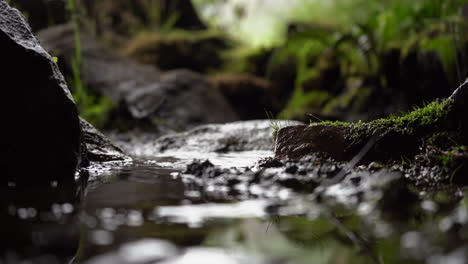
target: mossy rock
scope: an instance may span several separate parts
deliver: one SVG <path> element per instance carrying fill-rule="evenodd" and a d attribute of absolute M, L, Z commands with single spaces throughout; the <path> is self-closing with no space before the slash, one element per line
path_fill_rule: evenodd
<path fill-rule="evenodd" d="M 467 122 L 463 116 L 468 96 L 468 80 L 455 91 L 449 99 L 443 100 L 437 100 L 421 108 L 417 108 L 410 112 L 398 116 L 394 115 L 368 122 L 349 123 L 345 122 L 327 122 L 313 123 L 308 127 L 301 128 L 293 127 L 282 128 L 278 132 L 276 151 L 277 158 L 289 158 L 298 159 L 315 152 L 324 152 L 335 159 L 365 163 L 376 161 L 391 163 L 406 158 L 412 158 L 419 153 L 426 142 L 437 134 L 446 131 L 456 131 L 462 142 L 466 141 L 466 134 Z M 326 131 L 333 131 L 332 134 Z"/>
<path fill-rule="evenodd" d="M 177 31 L 170 33 L 146 33 L 138 36 L 129 42 L 123 50 L 123 54 L 145 64 L 151 64 L 162 70 L 167 70 L 183 68 L 203 73 L 221 68 L 223 64 L 223 58 L 221 53 L 229 49 L 231 45 L 229 40 L 223 36 L 215 33 L 205 32 L 192 33 L 194 32 Z"/>

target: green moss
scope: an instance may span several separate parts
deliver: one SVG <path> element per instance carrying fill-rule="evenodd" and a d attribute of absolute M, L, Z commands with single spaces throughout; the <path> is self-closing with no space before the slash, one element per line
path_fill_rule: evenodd
<path fill-rule="evenodd" d="M 352 127 L 361 122 L 355 123 L 346 122 L 338 121 L 324 121 L 320 122 L 313 122 L 309 124 L 312 125 L 319 125 L 336 126 L 347 126 Z"/>
<path fill-rule="evenodd" d="M 351 135 L 351 139 L 366 136 L 372 136 L 390 131 L 394 131 L 403 134 L 412 134 L 422 129 L 430 128 L 446 119 L 452 107 L 452 101 L 448 99 L 443 101 L 435 101 L 420 108 L 416 108 L 412 111 L 401 115 L 391 115 L 388 117 L 375 120 L 368 122 L 364 122 L 360 121 L 355 123 L 339 122 L 341 121 L 329 122 L 331 121 L 311 123 L 311 125 L 321 125 L 344 126 L 350 127 L 352 132 Z"/>
<path fill-rule="evenodd" d="M 374 129 L 390 129 L 403 132 L 410 132 L 415 129 L 433 124 L 438 122 L 446 117 L 450 110 L 452 105 L 450 100 L 440 101 L 435 101 L 421 108 L 416 108 L 412 111 L 408 113 L 399 116 L 395 115 L 391 115 L 387 118 L 378 119 L 367 123 L 368 126 L 374 127 Z"/>

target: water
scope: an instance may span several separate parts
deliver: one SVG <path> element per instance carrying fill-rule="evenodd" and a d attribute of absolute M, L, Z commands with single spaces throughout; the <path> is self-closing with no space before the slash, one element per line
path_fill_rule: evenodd
<path fill-rule="evenodd" d="M 90 169 L 88 185 L 55 184 L 25 190 L 12 187 L 2 192 L 1 245 L 5 254 L 2 263 L 19 263 L 26 258 L 31 263 L 68 263 L 72 258 L 77 263 L 287 263 L 463 263 L 468 255 L 463 241 L 468 237 L 468 207 L 466 202 L 441 193 L 433 197 L 423 193 L 419 197 L 397 192 L 406 206 L 394 207 L 393 192 L 380 188 L 384 174 L 377 174 L 363 181 L 362 186 L 351 190 L 346 182 L 328 188 L 317 197 L 317 193 L 280 195 L 253 199 L 236 200 L 224 195 L 222 190 L 217 190 L 181 173 L 187 164 L 194 158 L 209 158 L 215 164 L 227 168 L 233 165 L 241 167 L 253 165 L 259 158 L 272 154 L 267 152 L 246 152 L 242 153 L 212 154 L 191 156 L 189 152 L 179 156 L 165 155 L 118 166 Z"/>

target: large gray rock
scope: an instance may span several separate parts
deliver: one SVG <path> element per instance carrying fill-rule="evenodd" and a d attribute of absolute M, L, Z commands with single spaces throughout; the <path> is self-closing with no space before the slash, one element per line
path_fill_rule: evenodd
<path fill-rule="evenodd" d="M 117 104 L 121 106 L 120 118 L 124 117 L 143 122 L 138 122 L 152 126 L 166 127 L 177 130 L 189 128 L 200 124 L 228 122 L 240 119 L 225 99 L 202 75 L 186 70 L 175 70 L 163 74 L 155 67 L 136 63 L 112 51 L 83 30 L 81 36 L 83 62 L 81 69 L 81 77 L 86 86 L 97 93 L 108 96 Z M 72 25 L 67 24 L 50 28 L 38 33 L 39 38 L 46 49 L 53 55 L 58 57 L 62 67 L 65 71 L 71 67 L 72 59 L 75 53 L 75 37 Z"/>
<path fill-rule="evenodd" d="M 80 162 L 80 124 L 76 107 L 62 75 L 49 54 L 42 48 L 19 11 L 10 7 L 5 1 L 0 1 L 0 48 L 2 71 L 1 77 L 2 95 L 3 101 L 0 105 L 1 120 L 3 124 L 0 134 L 0 144 L 1 148 L 0 163 L 2 170 L 1 181 L 34 182 L 73 179 L 76 169 Z"/>
<path fill-rule="evenodd" d="M 235 121 L 239 119 L 220 92 L 214 89 L 204 77 L 194 72 L 187 70 L 173 70 L 162 75 L 161 81 L 141 87 L 126 97 L 125 101 L 128 109 L 133 117 L 140 119 L 148 119 L 154 123 L 166 126 L 176 130 L 182 130 L 204 124 L 217 123 Z"/>

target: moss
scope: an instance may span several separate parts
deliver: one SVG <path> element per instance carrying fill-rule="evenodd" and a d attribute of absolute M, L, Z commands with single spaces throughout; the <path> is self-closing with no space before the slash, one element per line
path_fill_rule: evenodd
<path fill-rule="evenodd" d="M 361 123 L 361 121 L 356 123 L 345 122 L 341 121 L 324 121 L 320 122 L 314 122 L 309 125 L 321 125 L 334 126 L 351 127 L 352 127 L 360 123 Z"/>
<path fill-rule="evenodd" d="M 363 122 L 361 121 L 353 123 L 343 122 L 338 121 L 330 122 L 330 121 L 311 123 L 311 125 L 324 125 L 343 126 L 347 126 L 351 128 L 353 132 L 353 137 L 365 135 L 371 136 L 380 133 L 391 131 L 393 131 L 404 134 L 412 134 L 423 128 L 427 128 L 433 125 L 437 124 L 446 119 L 453 105 L 451 100 L 448 99 L 443 101 L 435 101 L 420 108 L 416 108 L 412 111 L 401 115 L 391 115 L 388 117 L 375 120 L 368 122 Z"/>
<path fill-rule="evenodd" d="M 379 130 L 392 130 L 405 133 L 413 133 L 417 129 L 435 124 L 447 117 L 452 105 L 450 100 L 440 101 L 435 101 L 421 108 L 417 108 L 410 112 L 399 116 L 395 115 L 391 115 L 387 118 L 378 119 L 370 122 L 361 124 L 360 127 L 368 127 L 369 129 L 374 131 Z"/>

